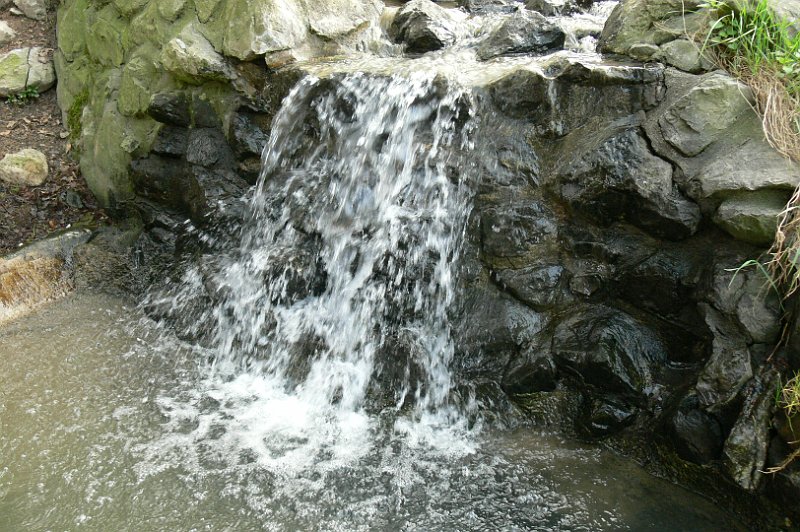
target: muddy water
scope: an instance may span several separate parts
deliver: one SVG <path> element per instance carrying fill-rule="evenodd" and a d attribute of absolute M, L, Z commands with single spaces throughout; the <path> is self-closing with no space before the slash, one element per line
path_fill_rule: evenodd
<path fill-rule="evenodd" d="M 483 433 L 473 452 L 445 455 L 386 444 L 348 463 L 326 468 L 279 468 L 279 456 L 265 462 L 239 440 L 221 435 L 244 431 L 235 411 L 215 417 L 215 427 L 202 431 L 197 428 L 207 417 L 194 412 L 175 415 L 176 404 L 206 410 L 223 407 L 193 403 L 185 397 L 207 377 L 204 355 L 168 339 L 122 301 L 100 294 L 79 294 L 52 305 L 27 318 L 0 329 L 0 530 L 234 530 L 735 530 L 727 515 L 705 500 L 648 475 L 633 464 L 602 450 L 527 430 Z M 262 411 L 264 421 L 276 414 Z"/>

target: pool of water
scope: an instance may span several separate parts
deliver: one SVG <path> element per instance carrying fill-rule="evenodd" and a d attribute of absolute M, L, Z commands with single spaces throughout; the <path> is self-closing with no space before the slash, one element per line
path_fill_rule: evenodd
<path fill-rule="evenodd" d="M 283 415 L 277 411 L 224 409 L 230 398 L 218 397 L 216 407 L 211 395 L 192 394 L 207 381 L 208 365 L 202 354 L 170 338 L 123 301 L 101 293 L 74 294 L 0 330 L 0 530 L 541 530 L 736 530 L 728 515 L 704 499 L 643 472 L 636 465 L 604 450 L 524 428 L 513 431 L 486 431 L 468 446 L 455 446 L 443 453 L 376 438 L 364 452 L 324 467 L 281 467 L 281 456 L 271 455 L 267 461 L 257 451 L 264 433 L 250 431 L 233 439 L 230 434 Z"/>

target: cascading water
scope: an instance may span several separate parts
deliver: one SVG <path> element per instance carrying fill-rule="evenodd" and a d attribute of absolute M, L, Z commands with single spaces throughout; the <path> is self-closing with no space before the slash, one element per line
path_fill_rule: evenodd
<path fill-rule="evenodd" d="M 321 80 L 310 76 L 294 87 L 276 118 L 263 159 L 263 170 L 235 243 L 213 242 L 214 253 L 203 258 L 201 267 L 189 267 L 180 284 L 150 304 L 169 304 L 173 315 L 183 314 L 184 334 L 205 337 L 213 352 L 207 394 L 228 398 L 217 411 L 207 411 L 207 427 L 226 412 L 249 425 L 228 435 L 257 453 L 260 459 L 282 469 L 300 469 L 364 456 L 386 427 L 410 445 L 467 447 L 465 411 L 470 408 L 469 397 L 456 397 L 450 366 L 454 351 L 448 313 L 457 288 L 458 261 L 469 212 L 471 184 L 470 165 L 462 156 L 472 148 L 469 94 L 428 73 L 406 77 L 351 74 Z M 213 304 L 197 304 L 209 295 Z"/>

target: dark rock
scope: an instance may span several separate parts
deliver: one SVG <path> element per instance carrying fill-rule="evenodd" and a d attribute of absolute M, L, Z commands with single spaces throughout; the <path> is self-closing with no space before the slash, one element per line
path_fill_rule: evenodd
<path fill-rule="evenodd" d="M 199 128 L 219 128 L 222 126 L 222 122 L 210 103 L 202 99 L 194 97 L 191 104 L 192 126 Z"/>
<path fill-rule="evenodd" d="M 720 457 L 723 448 L 724 438 L 721 426 L 715 418 L 701 409 L 697 397 L 692 394 L 684 398 L 676 411 L 668 421 L 668 427 L 677 452 L 682 459 L 699 464 L 705 464 Z"/>
<path fill-rule="evenodd" d="M 468 292 L 463 308 L 459 313 L 461 317 L 455 329 L 456 344 L 463 355 L 461 361 L 465 371 L 470 374 L 502 381 L 510 364 L 515 367 L 525 363 L 513 364 L 523 352 L 530 352 L 531 346 L 543 343 L 541 336 L 546 324 L 544 316 L 490 287 L 476 288 Z"/>
<path fill-rule="evenodd" d="M 501 289 L 508 292 L 524 303 L 538 310 L 554 305 L 559 298 L 561 286 L 565 271 L 563 266 L 556 264 L 546 264 L 544 265 L 537 265 L 521 269 L 507 269 L 495 271 L 493 276 L 495 281 Z"/>
<path fill-rule="evenodd" d="M 640 397 L 651 389 L 654 383 L 654 374 L 667 358 L 664 344 L 651 329 L 623 312 L 597 305 L 576 313 L 558 324 L 553 338 L 552 349 L 558 365 L 575 372 L 587 383 L 605 391 Z"/>
<path fill-rule="evenodd" d="M 455 30 L 456 22 L 451 14 L 445 9 L 428 0 L 413 0 L 402 7 L 396 15 L 389 30 L 390 35 L 395 42 L 405 43 L 409 52 L 416 53 L 423 53 L 439 49 L 452 44 L 455 40 Z"/>
<path fill-rule="evenodd" d="M 556 390 L 557 373 L 555 364 L 549 354 L 539 349 L 529 349 L 527 353 L 516 360 L 512 360 L 502 382 L 504 391 L 511 395 L 524 394 Z"/>
<path fill-rule="evenodd" d="M 147 112 L 149 116 L 160 122 L 176 126 L 187 127 L 191 125 L 192 121 L 190 106 L 191 104 L 190 100 L 185 93 L 180 92 L 176 93 L 163 92 L 154 94 L 151 99 Z"/>
<path fill-rule="evenodd" d="M 562 30 L 539 13 L 525 11 L 507 16 L 504 20 L 477 49 L 477 55 L 482 60 L 486 60 L 503 55 L 514 54 L 533 53 L 540 54 L 563 48 L 565 36 Z"/>
<path fill-rule="evenodd" d="M 526 0 L 525 5 L 526 9 L 537 12 L 549 17 L 569 14 L 577 10 L 577 6 L 573 4 L 570 0 Z"/>
<path fill-rule="evenodd" d="M 189 130 L 183 127 L 169 126 L 164 126 L 159 132 L 151 151 L 157 154 L 175 157 L 181 157 L 185 155 L 189 136 Z"/>
<path fill-rule="evenodd" d="M 524 256 L 538 245 L 552 241 L 557 233 L 557 226 L 550 209 L 541 202 L 531 200 L 527 201 L 519 201 L 507 205 L 487 207 L 481 210 L 481 244 L 483 252 L 490 257 L 514 258 Z"/>
<path fill-rule="evenodd" d="M 575 209 L 605 224 L 624 219 L 653 234 L 664 238 L 677 239 L 688 237 L 697 230 L 701 217 L 699 207 L 681 195 L 672 180 L 672 168 L 669 163 L 651 154 L 644 139 L 636 131 L 631 130 L 610 139 L 596 150 L 576 156 L 576 161 L 563 169 L 558 177 L 557 193 Z"/>
<path fill-rule="evenodd" d="M 220 160 L 224 151 L 227 147 L 227 143 L 222 132 L 214 128 L 190 129 L 188 143 L 186 149 L 186 158 L 189 163 L 207 167 L 211 166 Z"/>
<path fill-rule="evenodd" d="M 489 89 L 493 102 L 506 115 L 513 118 L 524 118 L 529 117 L 537 123 L 543 120 L 549 113 L 542 111 L 543 107 L 547 112 L 551 106 L 548 99 L 549 95 L 548 91 L 551 81 L 545 78 L 537 72 L 525 69 L 519 69 L 493 83 Z"/>
<path fill-rule="evenodd" d="M 158 155 L 151 155 L 131 162 L 131 175 L 135 190 L 140 195 L 172 208 L 180 208 L 182 192 L 188 185 L 188 167 L 184 161 L 179 159 L 162 157 Z"/>
<path fill-rule="evenodd" d="M 707 304 L 699 304 L 712 338 L 712 351 L 709 359 L 698 378 L 696 387 L 699 404 L 706 409 L 727 416 L 741 389 L 753 376 L 752 365 L 746 339 L 728 319 Z"/>
<path fill-rule="evenodd" d="M 724 463 L 727 472 L 739 486 L 748 491 L 755 491 L 760 485 L 764 476 L 763 470 L 766 459 L 772 414 L 775 404 L 773 391 L 776 387 L 778 380 L 777 372 L 773 368 L 765 367 L 760 375 L 751 382 L 745 391 L 745 401 L 740 415 L 725 443 L 723 453 L 725 458 Z"/>
<path fill-rule="evenodd" d="M 579 421 L 581 428 L 591 436 L 600 437 L 616 433 L 633 422 L 638 410 L 624 401 L 611 396 L 591 397 L 585 406 L 585 410 Z"/>
<path fill-rule="evenodd" d="M 268 136 L 248 115 L 241 113 L 237 113 L 233 118 L 231 122 L 231 129 L 229 137 L 232 141 L 234 152 L 240 160 L 251 156 L 260 157 L 268 141 Z"/>

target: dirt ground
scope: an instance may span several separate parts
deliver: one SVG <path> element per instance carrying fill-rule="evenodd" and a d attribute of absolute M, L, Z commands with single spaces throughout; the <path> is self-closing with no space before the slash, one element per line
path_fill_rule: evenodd
<path fill-rule="evenodd" d="M 46 155 L 50 171 L 47 181 L 40 187 L 16 187 L 0 182 L 0 255 L 54 232 L 78 223 L 94 223 L 106 220 L 107 216 L 97 205 L 80 174 L 75 151 L 68 138 L 56 100 L 56 91 L 54 86 L 35 99 L 17 104 L 0 99 L 0 157 L 24 148 L 38 149 Z M 55 11 L 50 11 L 45 21 L 35 21 L 11 14 L 9 7 L 0 11 L 0 20 L 5 20 L 16 32 L 15 40 L 0 48 L 0 54 L 25 46 L 39 46 L 55 49 Z"/>

